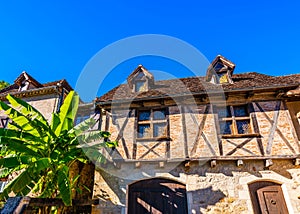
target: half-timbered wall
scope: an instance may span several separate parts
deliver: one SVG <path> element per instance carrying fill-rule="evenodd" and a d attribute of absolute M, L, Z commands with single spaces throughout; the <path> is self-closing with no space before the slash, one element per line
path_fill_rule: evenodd
<path fill-rule="evenodd" d="M 168 107 L 168 133 L 169 137 L 157 139 L 139 139 L 137 136 L 137 113 L 138 109 L 106 111 L 102 116 L 101 125 L 102 130 L 106 130 L 112 133 L 111 139 L 119 141 L 119 146 L 114 158 L 126 160 L 156 160 L 179 159 L 199 159 L 203 158 L 238 159 L 257 157 L 280 158 L 286 156 L 297 156 L 300 152 L 299 143 L 296 130 L 293 123 L 290 112 L 285 101 L 278 101 L 256 102 L 250 103 L 252 109 L 249 116 L 252 130 L 252 134 L 235 135 L 223 137 L 220 133 L 219 121 L 213 106 L 209 104 L 199 105 L 195 108 L 188 105 L 172 106 Z"/>

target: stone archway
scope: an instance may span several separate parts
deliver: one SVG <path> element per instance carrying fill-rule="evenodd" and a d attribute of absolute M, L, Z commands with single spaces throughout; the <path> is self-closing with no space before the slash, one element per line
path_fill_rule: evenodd
<path fill-rule="evenodd" d="M 151 179 L 143 180 L 130 184 L 128 187 L 128 191 L 127 214 L 142 214 L 146 213 L 153 214 L 164 214 L 168 213 L 177 214 L 187 214 L 187 207 L 186 186 L 179 182 L 167 179 L 161 178 L 155 178 Z"/>

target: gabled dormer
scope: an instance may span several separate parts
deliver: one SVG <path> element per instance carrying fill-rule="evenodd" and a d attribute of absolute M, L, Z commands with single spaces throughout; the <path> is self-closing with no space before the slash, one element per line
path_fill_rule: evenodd
<path fill-rule="evenodd" d="M 233 83 L 232 78 L 232 76 L 235 66 L 236 65 L 224 57 L 220 55 L 218 55 L 212 62 L 208 68 L 207 70 L 206 77 L 206 81 L 209 82 L 216 84 L 224 84 Z"/>
<path fill-rule="evenodd" d="M 149 90 L 153 87 L 154 83 L 154 77 L 146 68 L 141 65 L 140 65 L 128 76 L 127 81 L 129 87 L 132 91 L 133 92 L 144 92 Z"/>
<path fill-rule="evenodd" d="M 19 77 L 14 81 L 15 84 L 19 86 L 18 92 L 19 91 L 23 91 L 31 89 L 36 88 L 42 87 L 42 85 L 36 80 L 27 73 L 24 70 Z"/>

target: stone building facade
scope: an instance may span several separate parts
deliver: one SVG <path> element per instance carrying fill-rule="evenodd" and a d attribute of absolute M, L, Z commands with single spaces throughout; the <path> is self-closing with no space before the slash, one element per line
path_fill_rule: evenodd
<path fill-rule="evenodd" d="M 109 160 L 104 164 L 96 164 L 94 198 L 98 197 L 101 203 L 93 208 L 93 213 L 187 213 L 191 214 L 214 213 L 300 213 L 300 126 L 299 122 L 300 110 L 300 74 L 274 77 L 252 72 L 253 73 L 233 74 L 235 65 L 224 57 L 218 55 L 207 70 L 206 77 L 195 77 L 169 80 L 155 81 L 155 77 L 140 64 L 127 79 L 127 84 L 122 84 L 96 99 L 95 106 L 99 119 L 99 129 L 112 132 L 111 140 L 117 140 L 120 145 L 114 150 L 103 150 Z"/>
<path fill-rule="evenodd" d="M 126 83 L 115 88 L 95 100 L 95 104 L 83 104 L 79 107 L 77 121 L 79 122 L 91 116 L 98 118 L 99 123 L 96 128 L 111 132 L 110 140 L 116 140 L 119 144 L 118 148 L 101 150 L 108 160 L 104 163 L 95 162 L 96 168 L 95 173 L 90 175 L 94 181 L 93 198 L 99 198 L 99 204 L 93 206 L 92 212 L 104 214 L 167 213 L 193 214 L 216 213 L 275 213 L 300 213 L 300 74 L 274 77 L 256 73 L 234 74 L 235 65 L 224 57 L 218 55 L 208 68 L 206 76 L 157 81 L 151 72 L 140 65 L 129 76 Z M 0 99 L 4 101 L 8 93 L 27 101 L 44 114 L 47 119 L 59 108 L 68 92 L 73 88 L 64 80 L 41 84 L 24 71 L 12 85 L 0 91 Z M 0 126 L 4 127 L 8 121 L 5 115 L 0 113 Z"/>

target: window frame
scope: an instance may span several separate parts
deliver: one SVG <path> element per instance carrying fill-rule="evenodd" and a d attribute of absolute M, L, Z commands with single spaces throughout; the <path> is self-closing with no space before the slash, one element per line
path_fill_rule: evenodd
<path fill-rule="evenodd" d="M 4 117 L 0 116 L 0 124 L 1 122 L 0 127 L 2 126 L 2 128 L 6 129 L 8 125 L 9 121 L 9 117 Z"/>
<path fill-rule="evenodd" d="M 145 80 L 135 80 L 134 84 L 135 90 L 135 92 L 146 92 L 147 90 L 147 81 Z M 143 84 L 139 86 L 140 83 L 141 83 Z"/>
<path fill-rule="evenodd" d="M 166 107 L 158 107 L 156 108 L 142 108 L 137 110 L 136 125 L 136 139 L 139 140 L 162 140 L 169 139 L 169 115 L 168 108 Z M 145 124 L 149 124 L 150 128 L 150 136 L 144 137 L 140 137 L 139 128 L 140 125 L 147 125 Z M 161 123 L 165 123 L 165 130 L 163 135 L 158 136 L 154 136 L 154 125 L 157 124 L 163 124 Z M 163 110 L 165 112 L 165 116 L 164 119 L 154 119 L 154 112 L 159 110 Z M 140 120 L 140 113 L 142 112 L 146 112 L 149 111 L 150 113 L 149 120 Z"/>
<path fill-rule="evenodd" d="M 251 104 L 234 104 L 230 105 L 226 105 L 225 107 L 227 112 L 227 108 L 231 109 L 230 110 L 230 116 L 220 117 L 217 111 L 216 112 L 218 131 L 218 132 L 222 137 L 223 138 L 228 138 L 249 137 L 255 137 L 259 136 L 255 127 L 254 127 L 252 111 Z M 239 133 L 239 131 L 237 123 L 239 121 L 249 121 L 250 129 L 250 133 Z M 231 133 L 230 134 L 222 133 L 220 123 L 222 122 L 231 122 L 231 125 L 230 129 Z M 235 115 L 234 107 L 243 107 L 246 111 L 246 116 L 239 116 Z M 222 106 L 214 106 L 214 109 L 220 108 Z"/>

